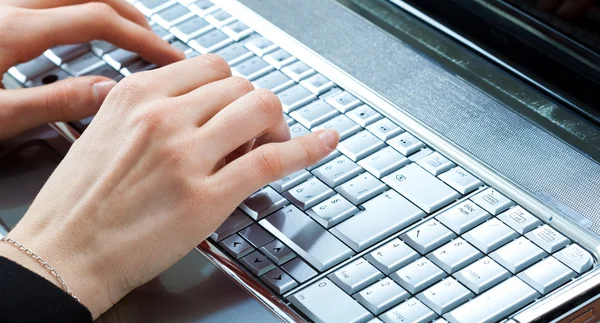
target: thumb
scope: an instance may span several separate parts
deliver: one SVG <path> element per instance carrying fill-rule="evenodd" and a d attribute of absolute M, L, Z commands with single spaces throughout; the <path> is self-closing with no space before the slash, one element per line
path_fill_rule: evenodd
<path fill-rule="evenodd" d="M 117 84 L 114 80 L 97 76 L 72 78 L 44 86 L 32 88 L 0 91 L 0 139 L 4 139 L 34 127 L 47 123 L 61 121 L 76 121 L 95 114 L 98 110 L 109 92 Z"/>

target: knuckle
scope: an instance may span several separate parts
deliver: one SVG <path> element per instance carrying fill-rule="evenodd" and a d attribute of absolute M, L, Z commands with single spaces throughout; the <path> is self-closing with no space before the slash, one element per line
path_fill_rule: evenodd
<path fill-rule="evenodd" d="M 202 56 L 211 69 L 215 72 L 219 74 L 223 78 L 231 76 L 231 69 L 227 61 L 222 57 L 215 54 L 206 54 Z"/>
<path fill-rule="evenodd" d="M 149 136 L 156 132 L 156 129 L 161 126 L 165 119 L 165 113 L 159 108 L 151 105 L 150 107 L 139 107 L 136 111 L 131 114 L 132 122 L 135 128 L 145 137 L 146 135 Z"/>
<path fill-rule="evenodd" d="M 105 21 L 113 19 L 117 13 L 111 6 L 105 3 L 101 2 L 91 2 L 86 4 L 88 12 L 100 21 Z"/>
<path fill-rule="evenodd" d="M 316 163 L 319 159 L 317 155 L 310 145 L 306 140 L 300 140 L 301 153 L 303 157 L 305 166 L 306 165 L 312 165 Z"/>
<path fill-rule="evenodd" d="M 282 119 L 282 109 L 281 104 L 277 96 L 273 92 L 264 89 L 260 89 L 255 91 L 255 101 L 254 106 L 256 110 L 259 115 L 266 116 L 272 120 L 277 120 L 281 117 Z"/>
<path fill-rule="evenodd" d="M 71 83 L 67 82 L 60 82 L 62 83 L 57 83 L 55 88 L 46 96 L 46 100 L 45 105 L 49 119 L 54 119 L 54 117 L 60 120 L 66 115 L 65 110 L 68 106 L 73 97 L 77 98 L 76 90 Z M 54 116 L 51 114 L 55 114 L 57 113 L 59 114 Z"/>
<path fill-rule="evenodd" d="M 263 146 L 259 155 L 258 164 L 258 169 L 260 169 L 262 173 L 278 178 L 283 176 L 283 166 L 280 158 L 274 149 L 268 146 Z"/>
<path fill-rule="evenodd" d="M 231 80 L 235 85 L 237 87 L 244 93 L 249 93 L 255 89 L 254 86 L 250 81 L 245 78 L 237 76 L 235 76 L 230 78 Z"/>

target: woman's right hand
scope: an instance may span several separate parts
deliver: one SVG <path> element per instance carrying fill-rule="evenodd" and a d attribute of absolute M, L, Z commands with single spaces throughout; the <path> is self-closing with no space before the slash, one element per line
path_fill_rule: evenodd
<path fill-rule="evenodd" d="M 175 63 L 157 70 L 139 73 L 124 79 L 109 94 L 92 123 L 77 141 L 41 191 L 23 219 L 8 236 L 35 251 L 55 269 L 96 318 L 134 288 L 150 280 L 176 262 L 214 231 L 245 198 L 263 186 L 288 174 L 309 166 L 331 153 L 338 143 L 338 134 L 331 130 L 311 133 L 303 137 L 291 140 L 288 126 L 284 120 L 280 101 L 271 91 L 255 90 L 248 80 L 232 76 L 228 64 L 216 55 L 204 55 L 191 60 Z M 14 260 L 56 283 L 55 279 L 34 261 L 10 246 L 1 244 L 0 254 Z"/>

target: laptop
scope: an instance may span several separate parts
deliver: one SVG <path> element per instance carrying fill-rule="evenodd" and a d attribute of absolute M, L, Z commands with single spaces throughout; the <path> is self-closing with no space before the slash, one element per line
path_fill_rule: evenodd
<path fill-rule="evenodd" d="M 597 262 L 600 244 L 600 157 L 598 107 L 587 91 L 598 87 L 598 51 L 592 38 L 581 37 L 598 17 L 594 7 L 557 26 L 551 12 L 542 11 L 532 2 L 523 1 L 279 0 L 131 0 L 149 19 L 155 32 L 191 57 L 214 52 L 228 60 L 235 74 L 249 78 L 257 88 L 269 88 L 279 96 L 293 138 L 323 128 L 337 129 L 342 139 L 337 150 L 318 164 L 274 182 L 248 197 L 198 250 L 285 322 L 598 322 L 594 301 L 600 290 Z M 24 86 L 36 86 L 79 75 L 103 75 L 116 79 L 156 67 L 133 54 L 101 41 L 52 48 L 35 60 L 11 68 L 9 74 Z M 66 138 L 74 141 L 92 119 L 56 126 Z"/>

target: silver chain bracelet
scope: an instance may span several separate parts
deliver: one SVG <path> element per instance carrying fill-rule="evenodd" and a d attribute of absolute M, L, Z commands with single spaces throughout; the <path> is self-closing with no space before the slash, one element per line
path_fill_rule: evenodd
<path fill-rule="evenodd" d="M 1 239 L 2 242 L 6 242 L 12 245 L 34 259 L 47 271 L 56 278 L 58 282 L 62 285 L 63 290 L 69 295 L 79 302 L 80 302 L 79 298 L 74 295 L 68 287 L 67 285 L 60 275 L 45 261 L 38 255 L 34 252 L 16 241 L 12 239 L 5 237 Z"/>

